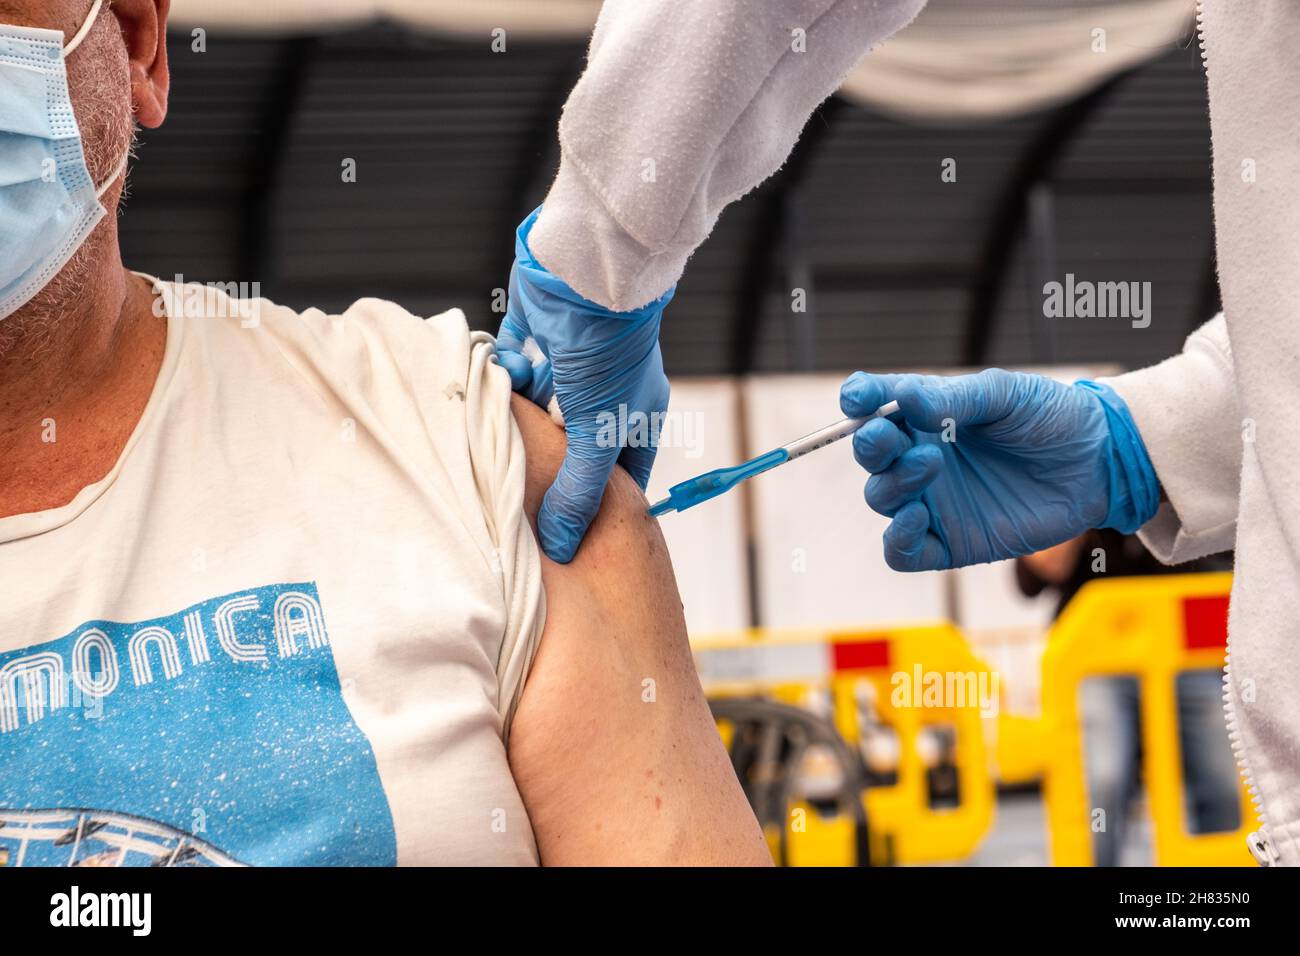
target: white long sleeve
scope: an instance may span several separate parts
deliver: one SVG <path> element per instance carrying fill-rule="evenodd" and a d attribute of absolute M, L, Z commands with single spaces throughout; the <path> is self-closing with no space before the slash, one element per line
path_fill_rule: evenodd
<path fill-rule="evenodd" d="M 1190 335 L 1183 352 L 1157 365 L 1107 381 L 1128 404 L 1167 497 L 1153 520 L 1143 527 L 1139 535 L 1154 555 L 1166 563 L 1180 563 L 1233 548 L 1236 533 L 1243 449 L 1243 419 L 1239 407 L 1227 325 L 1222 314 Z"/>
<path fill-rule="evenodd" d="M 588 67 L 566 105 L 560 127 L 562 166 L 529 241 L 538 260 L 583 296 L 619 311 L 637 308 L 659 297 L 679 279 L 691 254 L 707 238 L 723 209 L 780 169 L 816 106 L 830 96 L 869 49 L 911 22 L 927 0 L 606 0 L 591 45 Z"/>

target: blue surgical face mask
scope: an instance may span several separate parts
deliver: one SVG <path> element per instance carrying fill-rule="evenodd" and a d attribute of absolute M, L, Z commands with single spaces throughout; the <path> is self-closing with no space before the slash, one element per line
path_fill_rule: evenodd
<path fill-rule="evenodd" d="M 82 27 L 65 48 L 61 31 L 0 25 L 0 320 L 7 319 L 54 279 L 107 213 L 99 200 L 125 169 L 128 156 L 106 183 L 97 188 L 88 170 L 70 95 L 65 61 L 90 32 L 104 1 L 95 1 Z"/>

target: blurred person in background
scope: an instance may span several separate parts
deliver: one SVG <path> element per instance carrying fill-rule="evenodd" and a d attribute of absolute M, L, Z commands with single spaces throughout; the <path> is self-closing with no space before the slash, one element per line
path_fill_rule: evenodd
<path fill-rule="evenodd" d="M 1103 810 L 1101 820 L 1093 820 L 1093 859 L 1096 866 L 1119 865 L 1130 811 L 1138 792 L 1142 759 L 1139 686 L 1138 678 L 1128 675 L 1087 679 L 1079 687 L 1079 706 L 1084 728 L 1086 778 L 1092 811 Z M 1240 821 L 1238 774 L 1224 727 L 1222 709 L 1223 680 L 1221 671 L 1199 670 L 1180 675 L 1176 687 L 1178 725 L 1189 828 L 1193 834 L 1236 830 Z M 1095 530 L 1047 550 L 1020 557 L 1015 562 L 1016 581 L 1023 594 L 1032 598 L 1049 589 L 1059 595 L 1054 615 L 1058 618 L 1078 591 L 1092 579 L 1231 570 L 1231 555 L 1215 555 L 1173 569 L 1155 559 L 1137 537 L 1105 529 Z"/>

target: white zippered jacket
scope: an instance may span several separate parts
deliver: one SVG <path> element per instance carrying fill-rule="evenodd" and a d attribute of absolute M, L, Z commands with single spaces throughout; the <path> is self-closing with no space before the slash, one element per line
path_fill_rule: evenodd
<path fill-rule="evenodd" d="M 1300 144 L 1289 118 L 1300 91 L 1300 5 L 1294 0 L 1205 0 L 1200 22 L 1209 82 L 1218 256 L 1225 312 L 1190 337 L 1183 353 L 1159 365 L 1111 380 L 1134 414 L 1168 498 L 1141 536 L 1160 559 L 1173 563 L 1236 547 L 1237 568 L 1231 612 L 1227 704 L 1229 732 L 1262 819 L 1250 847 L 1262 863 L 1300 864 L 1300 569 L 1300 471 L 1292 461 L 1300 446 L 1300 340 L 1295 294 L 1300 268 Z M 691 253 L 707 237 L 723 209 L 780 168 L 814 108 L 831 93 L 866 52 L 912 20 L 926 0 L 607 0 L 592 42 L 588 67 L 566 107 L 560 128 L 563 164 L 531 239 L 536 257 L 581 294 L 615 310 L 636 308 L 660 296 L 679 278 Z"/>
<path fill-rule="evenodd" d="M 1295 290 L 1300 274 L 1300 144 L 1293 121 L 1300 90 L 1300 5 L 1291 0 L 1203 0 L 1199 20 L 1208 80 L 1213 145 L 1216 240 L 1224 313 L 1191 336 L 1181 354 L 1153 368 L 1130 373 L 1110 382 L 1130 407 L 1169 500 L 1140 534 L 1159 559 L 1173 564 L 1236 546 L 1236 570 L 1229 622 L 1229 662 L 1225 691 L 1229 733 L 1262 823 L 1249 842 L 1258 862 L 1300 865 L 1300 598 L 1300 473 L 1292 456 L 1300 446 L 1300 337 Z"/>

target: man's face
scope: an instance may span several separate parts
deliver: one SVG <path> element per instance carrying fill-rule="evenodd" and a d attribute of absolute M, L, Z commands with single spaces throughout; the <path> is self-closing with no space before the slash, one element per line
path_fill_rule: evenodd
<path fill-rule="evenodd" d="M 131 94 L 125 45 L 111 10 L 112 2 L 105 2 L 90 33 L 82 44 L 67 60 L 70 89 L 92 178 L 99 184 L 113 172 L 131 141 Z M 93 5 L 93 0 L 0 0 L 0 24 L 62 30 L 66 44 L 82 26 Z"/>
<path fill-rule="evenodd" d="M 66 60 L 70 93 L 81 134 L 89 172 L 97 185 L 111 178 L 133 143 L 134 130 L 130 66 L 125 41 L 117 20 L 106 1 L 84 41 Z M 64 310 L 64 304 L 81 293 L 90 279 L 93 244 L 88 241 L 50 284 L 13 317 L 0 324 L 0 339 L 12 339 L 40 326 Z M 0 0 L 0 24 L 58 30 L 63 32 L 65 46 L 80 29 L 93 5 L 93 0 Z M 104 196 L 105 203 L 116 201 L 116 193 Z M 0 354 L 7 343 L 0 341 Z"/>
<path fill-rule="evenodd" d="M 70 38 L 88 13 L 93 0 L 0 0 L 0 23 L 11 25 L 64 31 L 65 37 Z"/>

